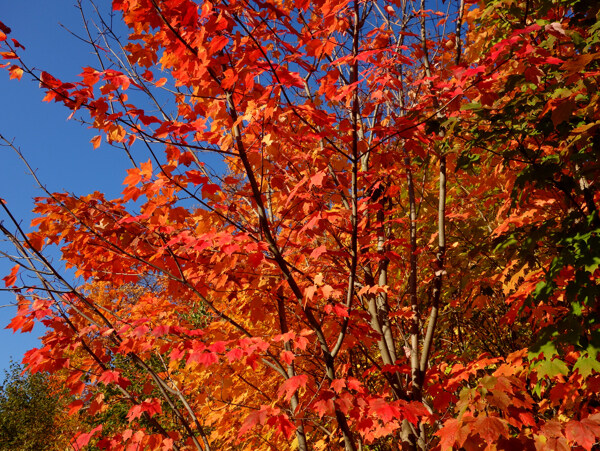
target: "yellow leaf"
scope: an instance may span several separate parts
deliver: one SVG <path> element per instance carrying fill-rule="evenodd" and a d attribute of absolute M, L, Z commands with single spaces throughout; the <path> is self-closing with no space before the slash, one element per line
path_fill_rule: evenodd
<path fill-rule="evenodd" d="M 262 140 L 262 142 L 266 144 L 268 146 L 272 144 L 273 143 L 273 139 L 271 138 L 271 134 L 265 134 Z"/>

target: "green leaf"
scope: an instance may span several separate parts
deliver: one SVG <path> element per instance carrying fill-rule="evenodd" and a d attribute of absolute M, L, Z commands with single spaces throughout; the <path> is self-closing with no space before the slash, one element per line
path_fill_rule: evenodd
<path fill-rule="evenodd" d="M 540 378 L 546 376 L 552 378 L 560 374 L 566 376 L 569 372 L 567 365 L 562 361 L 558 359 L 553 359 L 551 360 L 546 360 L 537 366 L 536 371 Z"/>
<path fill-rule="evenodd" d="M 600 256 L 590 256 L 586 265 L 585 266 L 585 270 L 593 274 L 600 265 Z"/>
<path fill-rule="evenodd" d="M 548 299 L 548 298 L 552 292 L 552 286 L 546 282 L 544 281 L 540 281 L 536 286 L 535 291 L 534 289 L 533 295 L 535 299 L 544 300 Z"/>
<path fill-rule="evenodd" d="M 573 368 L 574 371 L 578 370 L 582 377 L 586 378 L 593 372 L 600 372 L 600 362 L 595 358 L 584 354 L 578 359 Z"/>
<path fill-rule="evenodd" d="M 529 348 L 528 357 L 529 361 L 535 359 L 543 355 L 547 359 L 549 359 L 558 353 L 556 345 L 553 341 L 557 334 L 556 332 L 548 328 L 542 330 L 538 337 L 537 341 Z"/>
<path fill-rule="evenodd" d="M 466 152 L 462 152 L 458 158 L 456 164 L 456 170 L 462 169 L 465 170 L 472 169 L 474 164 L 479 163 L 480 159 L 479 155 Z"/>
<path fill-rule="evenodd" d="M 462 106 L 461 109 L 462 110 L 464 111 L 469 110 L 473 110 L 480 109 L 482 108 L 482 104 L 478 102 L 474 102 L 476 103 L 468 103 Z"/>

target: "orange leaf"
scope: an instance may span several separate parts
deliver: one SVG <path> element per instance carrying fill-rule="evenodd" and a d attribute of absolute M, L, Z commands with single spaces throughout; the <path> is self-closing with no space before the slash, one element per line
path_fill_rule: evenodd
<path fill-rule="evenodd" d="M 9 69 L 10 73 L 10 79 L 16 79 L 20 80 L 21 79 L 24 72 L 22 68 L 18 66 L 14 65 Z"/>
<path fill-rule="evenodd" d="M 93 148 L 96 149 L 100 146 L 101 142 L 101 138 L 103 138 L 99 135 L 94 137 L 89 141 L 93 144 Z"/>
<path fill-rule="evenodd" d="M 124 139 L 126 134 L 125 129 L 121 126 L 117 124 L 111 124 L 108 129 L 107 138 L 108 136 L 109 141 L 113 142 L 120 142 Z"/>
<path fill-rule="evenodd" d="M 18 59 L 18 56 L 13 52 L 0 52 L 0 57 L 1 55 L 3 59 Z"/>
<path fill-rule="evenodd" d="M 288 365 L 290 365 L 293 361 L 295 357 L 294 353 L 289 351 L 282 351 L 280 355 L 282 360 Z"/>
<path fill-rule="evenodd" d="M 498 417 L 483 416 L 478 418 L 477 419 L 473 426 L 474 431 L 488 443 L 494 443 L 499 437 L 507 434 L 507 428 L 505 422 Z"/>
<path fill-rule="evenodd" d="M 345 379 L 336 379 L 331 382 L 331 386 L 334 390 L 335 392 L 339 394 L 346 385 L 346 383 Z"/>
<path fill-rule="evenodd" d="M 10 274 L 9 275 L 4 277 L 3 279 L 6 287 L 13 286 L 15 285 L 16 281 L 17 274 L 20 267 L 19 265 L 15 265 L 12 269 Z"/>
<path fill-rule="evenodd" d="M 278 392 L 278 396 L 285 394 L 285 400 L 290 400 L 293 394 L 301 387 L 305 388 L 308 381 L 308 375 L 298 375 L 292 377 L 288 379 L 279 387 Z"/>
<path fill-rule="evenodd" d="M 96 433 L 101 431 L 103 426 L 101 425 L 98 426 L 88 433 L 83 433 L 78 436 L 75 442 L 75 449 L 84 449 L 91 439 Z"/>
<path fill-rule="evenodd" d="M 568 440 L 578 444 L 586 450 L 591 450 L 600 434 L 600 421 L 595 421 L 589 418 L 587 418 L 581 421 L 572 420 L 567 423 L 565 433 Z"/>

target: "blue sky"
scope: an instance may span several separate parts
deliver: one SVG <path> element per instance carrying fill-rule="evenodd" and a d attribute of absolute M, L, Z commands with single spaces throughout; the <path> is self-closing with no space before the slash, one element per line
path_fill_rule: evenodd
<path fill-rule="evenodd" d="M 67 191 L 79 194 L 86 194 L 96 190 L 106 193 L 108 198 L 118 197 L 128 164 L 123 155 L 104 143 L 95 151 L 89 142 L 95 133 L 75 121 L 68 121 L 69 111 L 60 104 L 41 102 L 44 94 L 30 77 L 24 75 L 21 81 L 9 80 L 8 72 L 3 69 L 0 73 L 0 133 L 18 146 L 49 191 Z M 0 20 L 12 29 L 11 35 L 27 48 L 19 53 L 28 65 L 48 72 L 65 81 L 75 81 L 83 66 L 96 66 L 95 61 L 87 46 L 69 33 L 62 25 L 78 33 L 82 31 L 82 19 L 72 0 L 27 0 L 13 1 L 5 0 L 0 11 Z M 33 198 L 42 194 L 12 150 L 6 147 L 0 147 L 0 197 L 6 200 L 10 209 L 21 221 L 27 229 L 32 218 Z M 44 332 L 39 326 L 30 334 L 13 334 L 11 330 L 4 329 L 16 311 L 16 307 L 1 307 L 0 312 L 0 380 L 3 368 L 8 368 L 11 357 L 16 361 L 21 361 L 24 352 L 38 344 L 36 337 Z M 2 291 L 0 295 L 0 306 L 14 302 L 14 294 Z M 0 278 L 9 273 L 12 266 L 10 262 L 0 259 Z M 0 242 L 0 250 L 10 251 L 6 244 Z M 0 214 L 5 226 L 9 226 L 7 218 Z"/>

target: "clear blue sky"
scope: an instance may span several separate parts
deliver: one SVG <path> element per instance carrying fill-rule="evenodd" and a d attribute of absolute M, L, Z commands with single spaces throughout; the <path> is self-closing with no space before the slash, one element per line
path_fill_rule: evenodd
<path fill-rule="evenodd" d="M 67 121 L 70 112 L 62 105 L 42 102 L 43 93 L 26 74 L 21 81 L 9 80 L 8 71 L 0 70 L 0 133 L 15 142 L 50 191 L 67 191 L 82 195 L 97 190 L 104 192 L 110 198 L 118 196 L 128 163 L 123 155 L 105 144 L 95 151 L 89 141 L 96 133 L 73 121 Z M 88 47 L 65 30 L 60 24 L 76 32 L 82 32 L 82 19 L 72 0 L 24 0 L 16 1 L 4 0 L 0 12 L 0 20 L 12 29 L 10 36 L 20 41 L 27 49 L 19 52 L 27 64 L 46 71 L 65 81 L 76 81 L 82 66 L 97 66 L 96 62 Z M 9 207 L 27 229 L 32 218 L 33 198 L 42 194 L 12 150 L 0 146 L 0 197 L 6 200 Z M 29 334 L 15 334 L 5 328 L 16 311 L 16 307 L 1 307 L 0 312 L 0 380 L 11 358 L 20 362 L 25 351 L 38 345 L 37 337 L 44 332 L 39 327 Z M 0 291 L 0 306 L 14 302 L 14 294 Z M 12 264 L 0 258 L 0 279 L 10 272 Z M 6 244 L 0 242 L 0 250 L 10 251 Z M 8 226 L 7 218 L 0 214 L 0 219 Z"/>

